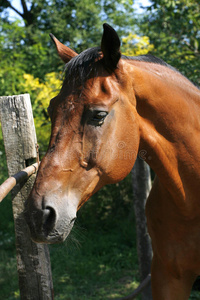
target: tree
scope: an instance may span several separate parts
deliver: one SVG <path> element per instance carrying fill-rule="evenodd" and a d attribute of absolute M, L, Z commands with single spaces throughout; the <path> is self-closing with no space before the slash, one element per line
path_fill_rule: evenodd
<path fill-rule="evenodd" d="M 13 5 L 11 1 L 7 0 L 1 0 L 0 3 L 0 12 L 2 12 L 6 9 L 9 8 L 11 9 L 21 17 L 24 21 L 26 26 L 28 26 L 34 24 L 37 17 L 41 11 L 41 6 L 33 2 L 31 5 L 31 9 L 28 9 L 28 5 L 27 7 L 28 1 L 22 0 L 21 1 L 20 0 L 23 11 L 24 12 L 21 12 Z"/>
<path fill-rule="evenodd" d="M 148 165 L 147 165 L 143 159 L 138 156 L 138 157 L 132 170 L 132 184 L 133 188 L 134 208 L 136 225 L 137 241 L 137 250 L 139 265 L 140 276 L 140 280 L 143 281 L 148 275 L 151 271 L 152 252 L 151 241 L 148 233 L 147 228 L 145 213 L 146 200 L 147 200 L 151 187 L 151 180 L 150 169 Z M 152 296 L 151 285 L 149 284 L 142 292 L 142 300 L 151 300 Z"/>
<path fill-rule="evenodd" d="M 172 1 L 164 0 L 152 0 L 150 5 L 146 10 L 141 27 L 143 33 L 147 34 L 154 46 L 152 53 L 167 61 L 170 64 L 178 69 L 191 80 L 200 86 L 200 17 L 199 19 L 200 12 L 200 5 L 198 0 L 184 0 L 180 1 L 170 0 Z"/>
<path fill-rule="evenodd" d="M 25 43 L 32 43 L 33 39 L 32 35 L 36 33 L 52 32 L 55 35 L 63 42 L 68 42 L 72 48 L 79 52 L 79 51 L 94 45 L 96 46 L 100 40 L 102 29 L 102 24 L 105 20 L 110 23 L 119 26 L 120 31 L 125 31 L 133 27 L 133 11 L 132 1 L 126 2 L 122 0 L 111 1 L 69 0 L 34 0 L 30 1 L 26 0 L 20 0 L 22 9 L 22 12 L 15 8 L 11 0 L 0 0 L 0 14 L 6 16 L 5 12 L 8 8 L 15 11 L 29 31 L 29 34 Z"/>

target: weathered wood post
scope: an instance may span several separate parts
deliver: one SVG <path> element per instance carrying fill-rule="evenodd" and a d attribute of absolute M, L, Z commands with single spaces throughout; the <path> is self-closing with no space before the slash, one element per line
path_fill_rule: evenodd
<path fill-rule="evenodd" d="M 17 261 L 21 300 L 53 300 L 53 288 L 50 261 L 48 246 L 46 245 L 37 244 L 31 241 L 27 225 L 23 217 L 24 203 L 30 192 L 35 179 L 32 175 L 28 180 L 28 181 L 16 186 L 13 190 L 12 196 L 13 202 L 13 211 L 15 226 L 16 241 Z M 26 167 L 36 159 L 36 136 L 32 113 L 32 109 L 29 94 L 24 95 L 0 97 L 0 116 L 7 160 L 9 176 L 11 176 Z"/>

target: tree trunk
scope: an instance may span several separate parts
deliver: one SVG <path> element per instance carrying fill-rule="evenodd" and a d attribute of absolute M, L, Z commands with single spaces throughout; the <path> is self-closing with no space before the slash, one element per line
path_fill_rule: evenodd
<path fill-rule="evenodd" d="M 146 201 L 150 191 L 151 187 L 151 183 L 150 170 L 149 166 L 145 162 L 145 161 L 138 157 L 132 170 L 132 183 L 133 189 L 134 207 L 136 224 L 137 240 L 137 249 L 139 265 L 140 276 L 140 280 L 143 281 L 148 275 L 151 271 L 152 250 L 150 238 L 148 233 L 146 224 L 145 207 Z M 142 300 L 152 300 L 151 284 L 147 284 L 149 285 L 143 290 L 142 295 Z"/>

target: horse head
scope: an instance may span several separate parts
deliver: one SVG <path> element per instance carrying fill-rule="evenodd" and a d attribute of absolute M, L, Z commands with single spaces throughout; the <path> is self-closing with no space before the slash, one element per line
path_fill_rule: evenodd
<path fill-rule="evenodd" d="M 139 144 L 139 130 L 136 111 L 136 102 L 131 81 L 129 75 L 128 69 L 124 67 L 124 63 L 120 51 L 120 40 L 114 29 L 107 24 L 104 24 L 104 30 L 101 42 L 101 47 L 88 49 L 78 54 L 58 41 L 52 34 L 51 36 L 56 46 L 58 54 L 66 64 L 65 70 L 66 74 L 62 87 L 58 95 L 50 101 L 48 110 L 52 125 L 50 143 L 46 154 L 41 162 L 34 186 L 25 206 L 25 216 L 33 239 L 37 242 L 53 243 L 63 241 L 69 233 L 74 223 L 78 209 L 96 192 L 104 185 L 115 183 L 126 177 L 133 167 L 137 155 Z"/>

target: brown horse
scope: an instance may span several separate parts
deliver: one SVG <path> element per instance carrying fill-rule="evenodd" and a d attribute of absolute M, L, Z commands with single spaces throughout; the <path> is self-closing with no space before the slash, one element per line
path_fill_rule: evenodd
<path fill-rule="evenodd" d="M 200 271 L 200 159 L 200 90 L 177 71 L 161 60 L 150 56 L 129 58 L 121 55 L 119 37 L 112 27 L 105 24 L 100 48 L 87 49 L 79 55 L 61 43 L 52 35 L 59 55 L 66 64 L 66 76 L 60 92 L 50 103 L 49 109 L 52 125 L 51 139 L 48 150 L 41 163 L 33 189 L 26 205 L 25 215 L 30 228 L 32 238 L 37 242 L 52 243 L 63 241 L 69 233 L 75 221 L 77 210 L 96 192 L 104 185 L 120 181 L 132 170 L 138 151 L 145 151 L 147 162 L 157 174 L 153 187 L 147 202 L 146 211 L 149 231 L 151 235 L 154 255 L 152 265 L 152 287 L 154 300 L 187 300 L 193 283 Z"/>

